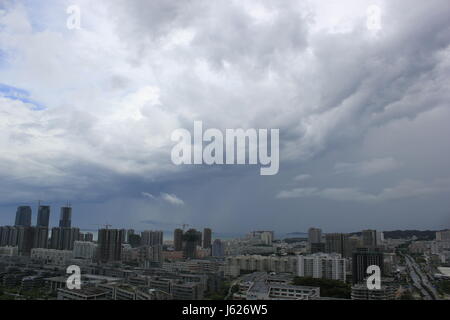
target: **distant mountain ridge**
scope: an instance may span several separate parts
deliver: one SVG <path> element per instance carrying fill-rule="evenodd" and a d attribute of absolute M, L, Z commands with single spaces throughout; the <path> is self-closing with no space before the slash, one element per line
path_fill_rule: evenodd
<path fill-rule="evenodd" d="M 437 231 L 425 230 L 427 231 L 413 230 L 397 230 L 393 231 L 384 231 L 384 238 L 389 239 L 393 239 L 410 238 L 414 236 L 421 240 L 434 240 L 436 236 Z"/>
<path fill-rule="evenodd" d="M 436 235 L 437 231 L 429 230 L 424 231 L 420 230 L 395 230 L 393 231 L 383 231 L 384 237 L 386 239 L 401 239 L 410 238 L 415 236 L 416 237 L 420 240 L 434 240 Z M 349 234 L 354 235 L 360 236 L 362 232 L 355 232 Z"/>

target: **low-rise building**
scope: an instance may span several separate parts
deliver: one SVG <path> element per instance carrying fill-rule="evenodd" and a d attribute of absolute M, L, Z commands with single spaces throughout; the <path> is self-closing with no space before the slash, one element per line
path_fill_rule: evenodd
<path fill-rule="evenodd" d="M 97 244 L 94 243 L 89 241 L 75 241 L 74 244 L 73 254 L 74 258 L 78 258 L 91 260 L 95 258 L 95 256 L 97 248 Z"/>
<path fill-rule="evenodd" d="M 60 300 L 109 300 L 109 291 L 102 288 L 94 287 L 88 287 L 78 290 L 71 290 L 62 288 L 57 290 L 57 299 Z"/>
<path fill-rule="evenodd" d="M 241 271 L 250 272 L 269 272 L 284 273 L 286 272 L 296 274 L 297 272 L 297 268 L 298 258 L 295 256 L 272 256 L 250 255 L 242 255 L 238 256 L 226 257 L 225 274 L 231 276 L 236 276 L 238 268 L 240 273 Z"/>
<path fill-rule="evenodd" d="M 233 294 L 233 299 L 240 300 L 308 300 L 320 298 L 320 288 L 316 287 L 290 285 L 281 279 L 270 279 L 270 276 L 266 273 L 256 272 L 242 277 L 242 278 L 238 284 L 239 290 Z"/>
<path fill-rule="evenodd" d="M 63 250 L 47 249 L 39 248 L 35 248 L 31 250 L 31 259 L 47 264 L 60 265 L 66 265 L 69 260 L 73 259 L 73 251 Z"/>
<path fill-rule="evenodd" d="M 18 256 L 19 252 L 18 247 L 16 246 L 3 246 L 5 247 L 0 247 L 0 256 Z"/>
<path fill-rule="evenodd" d="M 359 283 L 352 286 L 351 293 L 351 299 L 354 300 L 395 300 L 395 295 L 396 289 L 393 285 L 387 284 L 382 284 L 380 289 L 369 289 L 366 283 Z"/>

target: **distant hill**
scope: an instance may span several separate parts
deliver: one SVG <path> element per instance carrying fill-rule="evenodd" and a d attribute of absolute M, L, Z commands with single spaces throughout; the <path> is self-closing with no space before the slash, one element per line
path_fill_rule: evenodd
<path fill-rule="evenodd" d="M 290 232 L 292 233 L 287 233 L 286 236 L 293 236 L 302 237 L 306 236 L 307 238 L 308 234 L 309 233 L 301 232 Z"/>
<path fill-rule="evenodd" d="M 421 240 L 434 240 L 436 235 L 436 231 L 432 231 L 426 230 L 427 231 L 413 230 L 396 230 L 394 231 L 384 231 L 384 238 L 388 239 L 393 239 L 410 238 L 414 236 Z"/>
<path fill-rule="evenodd" d="M 435 240 L 436 231 L 428 230 L 424 231 L 418 230 L 395 230 L 393 231 L 383 231 L 384 237 L 386 239 L 401 239 L 410 238 L 416 236 L 420 240 Z M 283 238 L 291 240 L 296 240 L 298 241 L 308 237 L 308 234 L 303 232 L 293 232 L 291 233 L 287 233 Z M 361 236 L 361 232 L 354 232 L 348 234 L 351 236 Z"/>
<path fill-rule="evenodd" d="M 428 230 L 424 231 L 418 230 L 395 230 L 393 231 L 383 231 L 384 237 L 386 239 L 401 239 L 410 238 L 414 236 L 415 236 L 420 240 L 434 240 L 436 231 L 432 231 Z M 355 232 L 353 233 L 348 234 L 351 235 L 361 236 L 362 232 Z"/>

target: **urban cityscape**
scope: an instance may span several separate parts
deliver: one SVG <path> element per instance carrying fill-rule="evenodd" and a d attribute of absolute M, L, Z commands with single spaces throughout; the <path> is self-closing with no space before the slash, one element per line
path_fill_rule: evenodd
<path fill-rule="evenodd" d="M 59 209 L 59 227 L 49 227 L 51 207 L 39 203 L 35 226 L 33 223 L 32 206 L 18 206 L 14 226 L 0 226 L 0 300 L 296 300 L 450 300 L 450 230 L 432 231 L 390 231 L 364 230 L 353 233 L 324 233 L 320 228 L 311 227 L 306 234 L 278 240 L 273 230 L 253 231 L 238 239 L 217 239 L 210 228 L 194 229 L 185 224 L 174 230 L 172 239 L 165 239 L 163 231 L 153 230 L 114 229 L 107 225 L 99 229 L 97 237 L 72 225 L 73 209 L 69 203 Z M 378 266 L 381 271 L 381 288 L 374 290 L 367 287 L 368 266 Z M 81 287 L 73 289 L 68 286 L 68 266 L 78 266 L 81 271 Z"/>

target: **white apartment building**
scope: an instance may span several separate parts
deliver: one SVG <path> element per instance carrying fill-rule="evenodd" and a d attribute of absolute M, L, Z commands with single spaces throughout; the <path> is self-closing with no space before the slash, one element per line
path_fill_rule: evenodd
<path fill-rule="evenodd" d="M 439 241 L 450 241 L 450 230 L 446 230 L 444 231 L 440 231 L 436 232 L 436 240 Z"/>
<path fill-rule="evenodd" d="M 298 261 L 297 265 L 298 269 L 297 275 L 300 277 L 305 277 L 320 278 L 344 281 L 346 281 L 346 259 L 342 258 L 340 254 L 328 254 L 319 253 L 306 256 L 298 255 Z"/>
<path fill-rule="evenodd" d="M 73 259 L 73 251 L 62 250 L 48 249 L 39 248 L 35 248 L 31 250 L 31 258 L 34 260 L 38 260 L 44 262 L 45 264 L 62 265 L 66 265 L 69 260 Z"/>
<path fill-rule="evenodd" d="M 265 244 L 266 245 L 271 245 L 274 239 L 274 231 L 252 231 L 248 236 L 249 239 L 254 240 L 258 240 Z"/>
<path fill-rule="evenodd" d="M 241 255 L 239 256 L 227 257 L 226 260 L 225 273 L 230 272 L 226 275 L 230 275 L 234 276 L 238 275 L 236 270 L 242 271 L 265 272 L 290 273 L 296 273 L 297 267 L 297 257 L 293 256 L 272 256 L 250 255 Z"/>
<path fill-rule="evenodd" d="M 378 246 L 383 244 L 384 242 L 384 233 L 381 231 L 379 231 L 376 233 L 377 243 Z"/>
<path fill-rule="evenodd" d="M 79 241 L 75 241 L 74 244 L 73 254 L 74 258 L 91 259 L 93 259 L 95 256 L 97 248 L 97 244 L 96 244 L 92 242 Z"/>
<path fill-rule="evenodd" d="M 7 246 L 3 247 L 0 247 L 0 256 L 18 256 L 18 247 L 16 246 Z"/>

